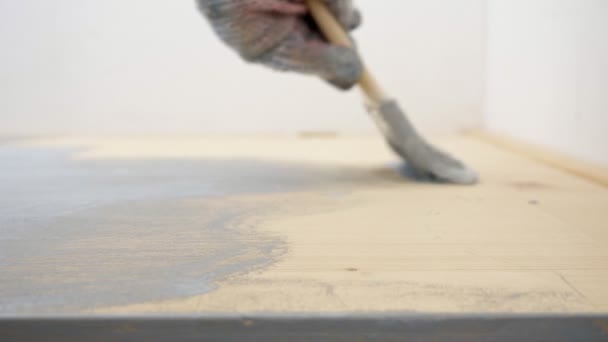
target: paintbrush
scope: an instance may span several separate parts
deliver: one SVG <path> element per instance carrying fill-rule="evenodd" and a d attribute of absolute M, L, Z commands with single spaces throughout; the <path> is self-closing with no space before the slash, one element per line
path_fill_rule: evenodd
<path fill-rule="evenodd" d="M 358 84 L 366 98 L 366 108 L 383 134 L 388 144 L 399 156 L 405 160 L 409 170 L 413 171 L 415 176 L 442 182 L 461 184 L 475 184 L 478 179 L 477 173 L 458 160 L 431 145 L 418 133 L 396 101 L 386 94 L 369 71 L 365 67 Z M 354 48 L 352 41 L 345 30 L 336 19 L 323 0 L 307 0 L 309 10 L 317 25 L 328 41 L 337 45 Z"/>

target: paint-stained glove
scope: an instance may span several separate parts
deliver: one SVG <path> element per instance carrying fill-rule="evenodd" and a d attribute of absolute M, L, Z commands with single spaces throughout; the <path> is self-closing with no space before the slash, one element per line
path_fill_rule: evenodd
<path fill-rule="evenodd" d="M 200 9 L 211 24 L 218 36 L 228 45 L 237 51 L 245 61 L 263 64 L 278 70 L 292 71 L 319 76 L 341 89 L 350 89 L 361 77 L 362 66 L 356 51 L 327 43 L 309 15 L 305 0 L 196 0 Z M 355 9 L 351 0 L 324 0 L 342 25 L 349 31 L 354 29 L 360 25 L 361 19 L 359 12 Z"/>

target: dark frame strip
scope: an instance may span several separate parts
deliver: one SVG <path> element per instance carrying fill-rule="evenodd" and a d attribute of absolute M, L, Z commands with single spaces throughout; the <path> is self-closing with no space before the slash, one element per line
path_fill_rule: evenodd
<path fill-rule="evenodd" d="M 149 342 L 166 341 L 390 341 L 608 341 L 608 315 L 435 315 L 431 314 L 375 315 L 242 315 L 206 315 L 175 317 L 147 316 L 104 317 L 0 318 L 0 342 L 22 341 L 145 341 Z"/>

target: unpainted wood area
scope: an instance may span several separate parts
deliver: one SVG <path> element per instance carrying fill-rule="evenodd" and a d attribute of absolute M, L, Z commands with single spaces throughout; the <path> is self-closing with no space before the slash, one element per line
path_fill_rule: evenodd
<path fill-rule="evenodd" d="M 608 188 L 601 185 L 473 135 L 433 139 L 481 171 L 482 182 L 476 187 L 416 183 L 400 176 L 398 164 L 380 139 L 367 137 L 209 137 L 69 138 L 35 139 L 3 142 L 0 149 L 4 162 L 0 185 L 9 190 L 0 195 L 0 267 L 0 315 L 14 315 L 82 313 L 109 314 L 230 312 L 244 313 L 267 312 L 433 312 L 478 313 L 482 312 L 557 313 L 608 312 Z"/>

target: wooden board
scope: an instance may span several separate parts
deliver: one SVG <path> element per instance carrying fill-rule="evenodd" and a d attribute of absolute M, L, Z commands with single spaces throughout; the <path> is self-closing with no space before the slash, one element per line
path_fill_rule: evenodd
<path fill-rule="evenodd" d="M 446 149 L 458 155 L 480 171 L 483 182 L 474 187 L 422 184 L 402 179 L 393 158 L 379 139 L 366 137 L 276 137 L 60 138 L 5 142 L 0 147 L 3 171 L 0 186 L 10 190 L 0 195 L 0 267 L 0 315 L 19 315 L 67 313 L 120 314 L 159 313 L 277 313 L 446 312 L 575 313 L 608 312 L 608 188 L 472 136 L 450 137 L 436 140 Z"/>

